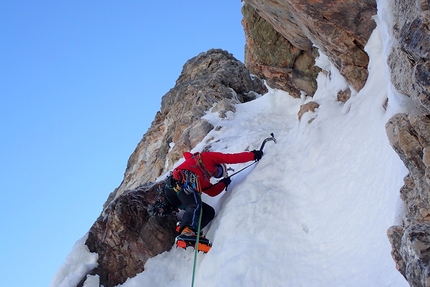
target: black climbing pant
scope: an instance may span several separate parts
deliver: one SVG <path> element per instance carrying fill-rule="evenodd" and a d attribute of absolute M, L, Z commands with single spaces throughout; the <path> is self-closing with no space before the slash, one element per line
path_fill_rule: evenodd
<path fill-rule="evenodd" d="M 208 225 L 211 222 L 215 215 L 215 210 L 209 205 L 201 201 L 201 195 L 197 191 L 187 194 L 182 190 L 177 193 L 172 186 L 171 184 L 164 189 L 166 197 L 168 201 L 172 206 L 176 207 L 185 211 L 182 217 L 181 222 L 181 231 L 184 227 L 188 226 L 197 231 L 198 229 L 198 223 L 200 214 L 200 210 L 202 210 L 202 214 L 201 229 Z"/>
<path fill-rule="evenodd" d="M 201 230 L 210 223 L 215 216 L 215 212 L 213 208 L 209 205 L 201 201 L 201 195 L 196 191 L 188 195 L 181 191 L 176 195 L 180 201 L 185 212 L 184 213 L 181 220 L 181 230 L 187 226 L 191 227 L 194 231 L 198 231 L 198 225 L 200 213 L 200 209 L 202 211 Z"/>

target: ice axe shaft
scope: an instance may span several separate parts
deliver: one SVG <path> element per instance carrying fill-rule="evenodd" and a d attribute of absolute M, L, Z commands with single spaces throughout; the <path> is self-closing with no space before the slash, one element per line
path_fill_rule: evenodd
<path fill-rule="evenodd" d="M 260 151 L 263 151 L 265 144 L 269 141 L 274 141 L 276 144 L 276 138 L 274 137 L 274 133 L 269 134 L 272 136 L 267 138 L 262 142 L 260 149 Z"/>
<path fill-rule="evenodd" d="M 266 138 L 262 143 L 260 149 L 260 151 L 263 151 L 265 144 L 269 141 L 274 141 L 276 144 L 276 138 L 275 138 L 273 133 L 270 133 L 271 137 Z M 259 161 L 254 161 L 254 162 L 245 167 L 238 171 L 228 176 L 229 177 L 231 177 L 235 175 L 249 167 L 257 163 Z"/>

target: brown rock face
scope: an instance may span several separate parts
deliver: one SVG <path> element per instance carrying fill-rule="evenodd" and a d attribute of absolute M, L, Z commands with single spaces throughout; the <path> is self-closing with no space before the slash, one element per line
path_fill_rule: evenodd
<path fill-rule="evenodd" d="M 424 113 L 430 113 L 430 27 L 430 22 L 428 6 L 425 1 L 399 0 L 394 7 L 394 27 L 393 32 L 398 41 L 393 47 L 393 51 L 389 58 L 389 64 L 392 71 L 392 81 L 397 90 L 406 95 L 412 98 L 420 109 L 424 109 Z"/>
<path fill-rule="evenodd" d="M 391 144 L 410 172 L 404 180 L 404 185 L 400 192 L 406 207 L 406 212 L 401 226 L 393 226 L 388 231 L 388 236 L 393 248 L 392 254 L 398 269 L 412 287 L 429 286 L 430 278 L 430 263 L 429 258 L 430 238 L 430 163 L 429 159 L 430 133 L 430 63 L 430 38 L 428 1 L 414 0 L 396 0 L 393 8 L 394 16 L 394 22 L 393 33 L 396 40 L 388 60 L 391 71 L 391 80 L 396 89 L 410 98 L 417 108 L 413 113 L 395 115 L 387 124 L 387 133 Z"/>
<path fill-rule="evenodd" d="M 298 113 L 298 119 L 301 120 L 302 116 L 307 112 L 315 112 L 315 111 L 319 106 L 319 104 L 315 102 L 309 102 L 305 104 L 303 104 L 300 108 L 300 109 Z"/>
<path fill-rule="evenodd" d="M 315 57 L 319 55 L 315 47 L 308 50 L 303 50 L 294 46 L 283 36 L 273 28 L 271 24 L 259 16 L 253 7 L 249 5 L 244 5 L 242 9 L 243 18 L 242 23 L 244 28 L 246 40 L 245 55 L 245 64 L 252 73 L 263 79 L 266 79 L 269 87 L 285 90 L 295 97 L 300 97 L 302 91 L 308 95 L 312 96 L 315 92 L 317 87 L 316 78 L 320 70 L 315 64 Z"/>
<path fill-rule="evenodd" d="M 394 226 L 389 229 L 388 236 L 393 248 L 392 255 L 396 263 L 398 269 L 407 280 L 411 286 L 427 286 L 425 282 L 430 282 L 430 276 L 427 271 L 430 266 L 427 251 L 429 247 L 430 229 L 430 190 L 429 163 L 426 156 L 430 142 L 430 118 L 424 115 L 414 114 L 409 115 L 405 114 L 396 114 L 386 125 L 388 137 L 391 144 L 402 160 L 410 172 L 405 179 L 405 183 L 400 192 L 403 200 L 406 206 L 406 212 L 402 226 Z"/>
<path fill-rule="evenodd" d="M 371 17 L 376 14 L 376 1 L 372 0 L 359 1 L 347 0 L 322 0 L 318 1 L 310 0 L 267 1 L 255 0 L 246 0 L 244 1 L 254 7 L 258 14 L 273 26 L 275 30 L 297 48 L 306 51 L 313 50 L 312 43 L 323 51 L 336 66 L 349 83 L 358 91 L 364 86 L 368 76 L 367 68 L 368 64 L 368 56 L 363 50 L 371 33 L 376 26 Z"/>
<path fill-rule="evenodd" d="M 144 265 L 148 259 L 170 249 L 174 245 L 176 217 L 172 214 L 166 217 L 153 217 L 149 215 L 146 209 L 148 205 L 154 203 L 157 195 L 157 188 L 159 184 L 149 183 L 136 188 L 138 189 L 125 192 L 108 206 L 90 229 L 86 244 L 90 251 L 98 254 L 98 267 L 90 272 L 91 275 L 99 275 L 100 280 L 100 284 L 106 287 L 115 286 L 124 282 L 128 278 L 133 277 L 144 270 Z"/>

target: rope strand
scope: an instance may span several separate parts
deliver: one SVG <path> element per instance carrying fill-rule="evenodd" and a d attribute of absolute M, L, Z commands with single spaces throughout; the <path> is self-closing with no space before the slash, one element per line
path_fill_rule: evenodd
<path fill-rule="evenodd" d="M 191 287 L 194 287 L 194 283 L 196 271 L 196 265 L 197 261 L 198 249 L 199 245 L 201 228 L 202 212 L 203 207 L 201 204 L 200 209 L 199 220 L 198 225 L 197 236 L 194 253 L 193 274 L 192 272 L 192 282 Z M 201 200 L 201 189 L 200 185 L 198 185 L 199 191 L 198 197 L 199 195 Z"/>

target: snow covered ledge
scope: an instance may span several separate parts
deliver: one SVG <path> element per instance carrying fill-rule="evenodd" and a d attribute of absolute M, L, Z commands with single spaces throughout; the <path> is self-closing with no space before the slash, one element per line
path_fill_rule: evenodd
<path fill-rule="evenodd" d="M 85 243 L 87 239 L 88 235 L 87 233 L 85 236 L 76 242 L 72 250 L 66 258 L 65 262 L 62 265 L 54 277 L 51 283 L 50 287 L 76 287 L 85 275 L 91 270 L 97 267 L 98 253 L 91 253 Z M 95 286 L 99 286 L 98 278 L 87 278 L 86 283 L 82 286 L 88 287 Z"/>

